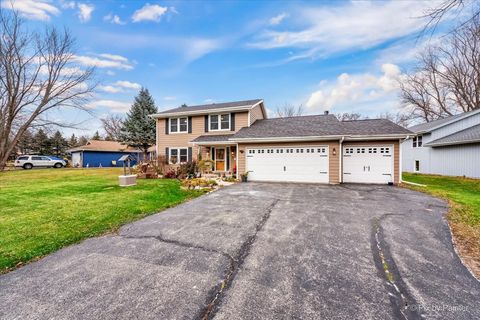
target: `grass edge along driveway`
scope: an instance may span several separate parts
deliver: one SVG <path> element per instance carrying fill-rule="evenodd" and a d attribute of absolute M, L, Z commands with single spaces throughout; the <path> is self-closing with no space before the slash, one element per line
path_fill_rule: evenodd
<path fill-rule="evenodd" d="M 106 169 L 55 169 L 17 170 L 0 173 L 0 273 L 4 273 L 14 268 L 53 252 L 61 248 L 88 238 L 115 231 L 121 226 L 203 194 L 201 191 L 188 191 L 181 189 L 180 182 L 176 180 L 165 179 L 137 180 L 137 186 L 124 188 L 118 187 L 118 176 L 123 170 L 116 168 Z"/>
<path fill-rule="evenodd" d="M 405 186 L 412 189 L 445 199 L 449 202 L 450 209 L 447 218 L 452 231 L 456 248 L 463 260 L 479 280 L 480 278 L 480 180 L 460 177 L 455 177 L 409 173 L 403 173 L 403 179 L 406 181 L 426 185 L 425 187 L 406 185 Z"/>

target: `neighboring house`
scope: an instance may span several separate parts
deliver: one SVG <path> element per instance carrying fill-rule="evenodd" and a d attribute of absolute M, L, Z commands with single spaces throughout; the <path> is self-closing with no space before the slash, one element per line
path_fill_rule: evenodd
<path fill-rule="evenodd" d="M 480 109 L 452 116 L 427 123 L 417 125 L 409 128 L 415 134 L 402 143 L 402 165 L 404 171 L 453 176 L 464 176 L 474 178 L 480 178 Z"/>
<path fill-rule="evenodd" d="M 124 164 L 117 160 L 124 155 L 129 154 L 133 155 L 135 159 L 140 159 L 141 151 L 118 142 L 112 141 L 89 140 L 86 145 L 78 147 L 68 150 L 72 157 L 72 167 L 120 167 Z M 135 165 L 137 161 L 133 161 L 130 165 Z"/>
<path fill-rule="evenodd" d="M 235 102 L 182 107 L 161 112 L 151 116 L 157 119 L 157 155 L 166 157 L 170 165 L 175 166 L 190 160 L 209 159 L 213 161 L 213 171 L 219 174 L 248 173 L 248 179 L 254 181 L 278 181 L 328 183 L 354 182 L 367 183 L 398 183 L 400 179 L 400 141 L 406 138 L 411 132 L 385 119 L 350 121 L 340 122 L 335 116 L 327 114 L 321 115 L 268 119 L 262 99 Z"/>

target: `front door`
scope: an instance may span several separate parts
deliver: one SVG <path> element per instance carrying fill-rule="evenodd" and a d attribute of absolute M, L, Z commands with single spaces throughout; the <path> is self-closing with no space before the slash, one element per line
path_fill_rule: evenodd
<path fill-rule="evenodd" d="M 216 148 L 215 151 L 215 171 L 225 171 L 225 159 L 226 155 L 225 152 L 225 148 Z"/>

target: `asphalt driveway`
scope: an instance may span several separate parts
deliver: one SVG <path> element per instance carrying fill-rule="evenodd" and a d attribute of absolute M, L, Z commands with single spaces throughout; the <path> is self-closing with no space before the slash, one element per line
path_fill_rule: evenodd
<path fill-rule="evenodd" d="M 63 249 L 43 259 L 0 277 L 0 319 L 245 319 L 404 319 L 469 319 L 480 318 L 480 284 L 461 263 L 452 246 L 448 226 L 444 218 L 447 207 L 443 201 L 413 191 L 389 186 L 273 184 L 248 183 L 231 186 L 123 227 L 118 234 L 86 240 L 80 244 Z"/>

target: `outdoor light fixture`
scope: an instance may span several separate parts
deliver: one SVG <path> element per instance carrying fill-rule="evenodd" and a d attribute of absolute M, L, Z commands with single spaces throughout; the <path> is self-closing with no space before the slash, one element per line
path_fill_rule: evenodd
<path fill-rule="evenodd" d="M 336 154 L 336 150 L 337 149 L 333 148 L 332 153 L 335 157 Z"/>
<path fill-rule="evenodd" d="M 244 151 L 245 150 L 240 150 L 240 154 L 241 152 L 243 155 Z"/>

